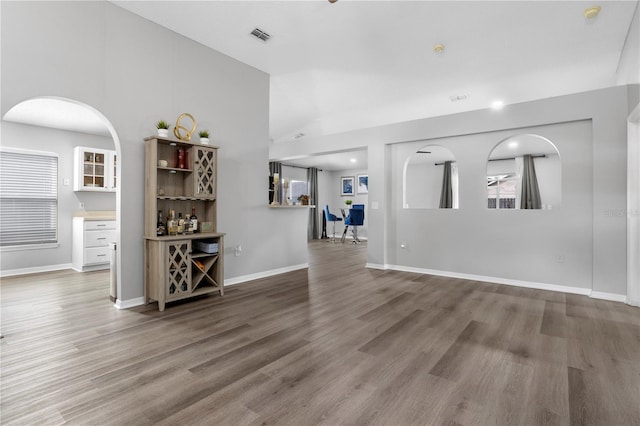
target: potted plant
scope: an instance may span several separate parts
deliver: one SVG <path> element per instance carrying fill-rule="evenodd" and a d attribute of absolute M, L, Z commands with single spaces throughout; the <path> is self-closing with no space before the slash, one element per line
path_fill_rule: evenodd
<path fill-rule="evenodd" d="M 204 144 L 208 144 L 209 142 L 209 134 L 208 130 L 203 130 L 199 131 L 200 142 Z"/>
<path fill-rule="evenodd" d="M 345 202 L 346 205 L 350 208 L 353 202 L 351 199 L 347 199 Z"/>
<path fill-rule="evenodd" d="M 309 205 L 309 201 L 310 199 L 309 195 L 303 195 L 305 194 L 298 196 L 298 201 L 303 205 Z"/>
<path fill-rule="evenodd" d="M 168 137 L 170 135 L 169 134 L 168 130 L 170 126 L 166 121 L 162 120 L 161 120 L 156 123 L 157 133 L 158 131 L 158 136 L 164 137 Z"/>

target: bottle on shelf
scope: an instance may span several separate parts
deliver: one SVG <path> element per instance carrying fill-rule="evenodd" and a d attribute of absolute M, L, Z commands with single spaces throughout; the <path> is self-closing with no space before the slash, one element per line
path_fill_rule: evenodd
<path fill-rule="evenodd" d="M 177 226 L 177 233 L 180 234 L 184 234 L 185 232 L 185 222 L 181 212 L 178 213 Z"/>
<path fill-rule="evenodd" d="M 158 210 L 157 230 L 157 236 L 164 236 L 166 232 L 165 223 L 164 225 L 163 219 L 162 210 Z"/>
<path fill-rule="evenodd" d="M 175 211 L 171 209 L 170 208 L 167 220 L 167 228 L 169 236 L 173 236 L 177 235 L 177 223 L 175 219 Z"/>
<path fill-rule="evenodd" d="M 184 228 L 184 233 L 187 234 L 193 234 L 193 227 L 192 222 L 188 213 L 185 213 Z"/>
<path fill-rule="evenodd" d="M 190 219 L 192 223 L 193 233 L 195 233 L 199 232 L 198 229 L 198 219 L 195 212 L 195 206 L 192 206 L 192 210 L 191 214 Z"/>

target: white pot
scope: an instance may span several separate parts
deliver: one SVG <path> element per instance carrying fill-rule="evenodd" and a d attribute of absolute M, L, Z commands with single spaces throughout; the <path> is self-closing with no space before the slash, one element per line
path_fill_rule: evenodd
<path fill-rule="evenodd" d="M 157 128 L 158 136 L 163 137 L 168 137 L 169 135 L 169 130 L 167 129 L 158 129 Z"/>
<path fill-rule="evenodd" d="M 209 142 L 209 138 L 202 138 L 201 136 L 200 141 L 200 143 L 204 144 L 208 144 Z"/>

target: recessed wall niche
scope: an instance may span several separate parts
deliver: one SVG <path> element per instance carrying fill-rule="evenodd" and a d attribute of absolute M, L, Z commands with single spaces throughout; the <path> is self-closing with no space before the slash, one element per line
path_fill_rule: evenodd
<path fill-rule="evenodd" d="M 518 209 L 549 210 L 559 207 L 561 202 L 561 164 L 558 150 L 552 142 L 543 136 L 532 134 L 521 134 L 507 138 L 496 145 L 489 155 L 486 168 L 487 205 L 488 209 Z"/>
<path fill-rule="evenodd" d="M 442 209 L 447 208 L 458 209 L 458 197 L 459 191 L 457 163 L 453 152 L 446 148 L 436 145 L 428 145 L 419 149 L 408 157 L 404 164 L 403 177 L 403 209 Z"/>

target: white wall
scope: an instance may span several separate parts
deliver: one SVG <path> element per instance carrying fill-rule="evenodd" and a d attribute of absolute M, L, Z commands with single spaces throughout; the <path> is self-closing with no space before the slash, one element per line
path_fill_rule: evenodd
<path fill-rule="evenodd" d="M 118 247 L 119 285 L 118 294 L 123 301 L 139 301 L 143 294 L 144 138 L 154 132 L 153 123 L 161 118 L 173 122 L 182 112 L 190 112 L 197 120 L 200 127 L 212 131 L 212 144 L 219 145 L 218 220 L 219 231 L 226 233 L 225 277 L 231 279 L 307 263 L 306 236 L 304 229 L 299 235 L 283 231 L 300 218 L 292 213 L 268 208 L 265 195 L 268 172 L 269 80 L 268 75 L 128 12 L 108 2 L 93 2 L 1 2 L 1 52 L 2 75 L 1 112 L 2 116 L 14 105 L 28 98 L 40 96 L 59 96 L 73 99 L 95 107 L 112 123 L 119 139 L 118 154 L 121 161 L 121 190 L 118 196 L 120 239 Z M 232 248 L 239 243 L 244 248 L 240 257 L 232 256 Z"/>
<path fill-rule="evenodd" d="M 491 210 L 487 208 L 486 177 L 486 160 L 496 143 L 512 135 L 517 129 L 439 139 L 432 141 L 451 150 L 457 161 L 460 183 L 460 209 L 417 210 L 393 208 L 391 216 L 393 241 L 389 243 L 387 262 L 393 265 L 500 278 L 586 289 L 590 289 L 592 280 L 592 216 L 591 207 L 593 202 L 590 192 L 593 177 L 592 162 L 591 143 L 591 122 L 587 120 L 527 129 L 527 133 L 538 134 L 550 140 L 558 147 L 561 157 L 571 159 L 562 164 L 562 182 L 555 182 L 565 190 L 562 207 L 551 210 Z M 402 166 L 423 142 L 392 145 L 392 180 L 391 202 L 393 206 L 402 206 Z M 557 262 L 558 256 L 563 256 L 564 262 Z M 405 249 L 400 248 L 400 244 L 407 245 Z"/>
<path fill-rule="evenodd" d="M 573 196 L 591 199 L 586 208 L 590 218 L 578 220 L 563 232 L 567 241 L 583 240 L 582 234 L 591 230 L 592 236 L 585 249 L 591 252 L 589 257 L 582 249 L 577 259 L 566 258 L 563 268 L 579 268 L 582 282 L 563 273 L 541 277 L 536 270 L 540 265 L 524 264 L 521 269 L 507 271 L 515 279 L 529 281 L 546 280 L 565 285 L 591 286 L 593 291 L 621 295 L 626 294 L 626 219 L 610 212 L 626 210 L 626 119 L 629 112 L 629 91 L 637 92 L 637 87 L 622 86 L 506 106 L 499 112 L 487 109 L 418 120 L 289 142 L 270 144 L 270 159 L 312 155 L 318 152 L 320 146 L 324 152 L 368 146 L 369 196 L 368 262 L 373 265 L 383 265 L 398 262 L 400 266 L 417 265 L 426 268 L 427 262 L 398 256 L 399 242 L 395 237 L 400 206 L 394 202 L 392 179 L 395 168 L 391 151 L 394 144 L 416 141 L 471 135 L 591 119 L 591 139 L 581 140 L 579 152 L 589 153 L 591 161 L 586 161 L 584 156 L 561 155 L 564 182 L 565 164 L 573 164 L 578 169 L 582 169 L 590 185 L 579 189 Z M 401 217 L 416 233 L 420 233 L 425 240 L 432 236 L 421 231 L 424 211 L 417 211 Z M 475 203 L 462 193 L 472 189 L 460 182 L 460 210 L 445 212 L 434 211 L 429 214 L 463 215 L 463 211 Z M 479 269 L 473 257 L 469 257 L 464 265 L 440 263 L 440 268 L 450 271 L 460 268 L 460 272 Z M 476 234 L 476 227 L 460 222 L 451 222 L 470 235 L 478 235 L 475 245 L 480 249 L 485 235 Z M 531 216 L 530 226 L 538 228 L 547 222 L 548 215 Z M 482 269 L 491 278 L 504 276 L 504 269 L 495 265 L 491 270 Z M 495 235 L 499 236 L 504 224 L 492 222 L 489 226 Z M 534 255 L 548 263 L 549 252 L 537 251 Z M 488 152 L 476 164 L 480 164 L 483 173 Z M 572 191 L 563 189 L 562 206 Z M 553 247 L 554 253 L 574 245 Z M 467 173 L 471 169 L 460 167 L 460 173 Z M 453 257 L 456 252 L 442 251 Z M 476 185 L 486 186 L 483 180 Z"/>
<path fill-rule="evenodd" d="M 58 154 L 58 247 L 45 249 L 35 252 L 31 250 L 21 250 L 3 251 L 0 260 L 0 271 L 4 272 L 23 269 L 55 267 L 63 267 L 71 264 L 72 223 L 72 213 L 79 210 L 79 203 L 84 203 L 84 210 L 90 211 L 101 210 L 116 210 L 116 198 L 114 193 L 73 192 L 73 173 L 74 169 L 73 152 L 75 146 L 83 146 L 113 150 L 115 146 L 111 138 L 8 122 L 2 122 L 1 128 L 2 138 L 2 147 L 10 147 L 28 150 L 44 151 Z M 66 187 L 64 183 L 65 178 L 71 183 Z"/>

